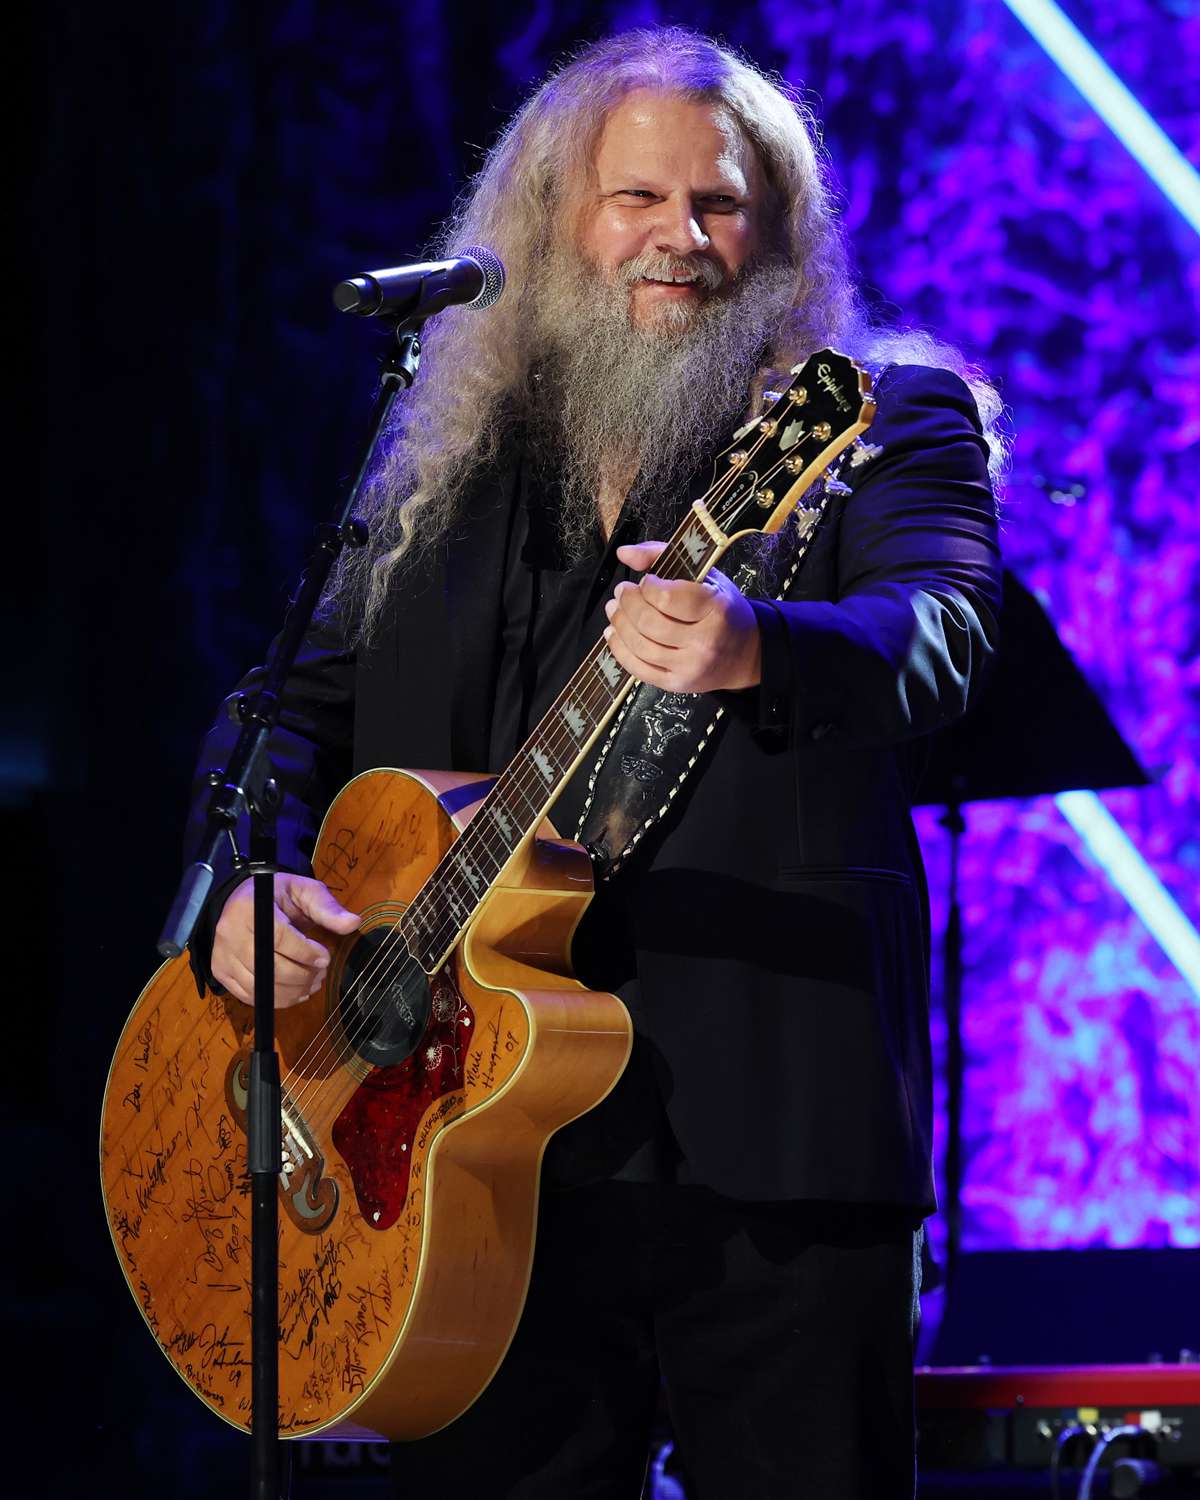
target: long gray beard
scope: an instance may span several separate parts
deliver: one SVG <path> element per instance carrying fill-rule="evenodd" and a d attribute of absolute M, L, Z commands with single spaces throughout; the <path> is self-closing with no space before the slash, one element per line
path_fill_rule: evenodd
<path fill-rule="evenodd" d="M 748 404 L 753 378 L 791 312 L 792 270 L 779 262 L 763 262 L 743 273 L 728 296 L 706 299 L 696 310 L 665 307 L 655 325 L 647 329 L 630 325 L 628 280 L 608 282 L 594 269 L 576 262 L 553 266 L 539 292 L 536 326 L 539 354 L 530 432 L 537 458 L 556 479 L 560 490 L 559 535 L 566 558 L 577 561 L 594 545 L 598 522 L 598 497 L 605 479 L 630 489 L 624 506 L 638 515 L 642 536 L 663 539 L 673 530 L 684 499 L 683 486 L 699 461 L 731 435 Z"/>

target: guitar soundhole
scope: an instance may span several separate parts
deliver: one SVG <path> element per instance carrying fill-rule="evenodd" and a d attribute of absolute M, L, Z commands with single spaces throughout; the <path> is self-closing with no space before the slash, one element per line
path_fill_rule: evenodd
<path fill-rule="evenodd" d="M 337 1002 L 346 1037 L 356 1053 L 372 1066 L 383 1067 L 399 1064 L 413 1054 L 429 1023 L 431 1008 L 429 980 L 421 966 L 410 954 L 398 930 L 385 923 L 361 934 L 346 957 L 340 976 Z"/>

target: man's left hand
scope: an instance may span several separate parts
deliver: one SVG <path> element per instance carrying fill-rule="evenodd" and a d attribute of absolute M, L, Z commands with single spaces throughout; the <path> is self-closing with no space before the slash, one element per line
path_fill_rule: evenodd
<path fill-rule="evenodd" d="M 761 640 L 754 609 L 728 578 L 713 569 L 703 583 L 661 579 L 647 571 L 667 545 L 656 541 L 618 547 L 617 556 L 628 568 L 645 573 L 639 583 L 621 582 L 605 608 L 610 624 L 604 635 L 612 654 L 635 678 L 670 691 L 687 692 L 740 689 L 757 685 L 761 678 Z"/>

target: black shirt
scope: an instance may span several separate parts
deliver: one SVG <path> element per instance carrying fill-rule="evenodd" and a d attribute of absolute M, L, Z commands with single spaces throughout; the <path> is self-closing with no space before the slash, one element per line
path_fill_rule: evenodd
<path fill-rule="evenodd" d="M 489 741 L 489 767 L 502 771 L 546 712 L 608 622 L 603 608 L 618 583 L 634 576 L 616 557 L 617 547 L 642 539 L 636 517 L 623 513 L 606 543 L 597 525 L 592 545 L 578 561 L 566 558 L 556 527 L 556 495 L 552 485 L 527 458 L 520 467 L 518 496 L 504 558 L 500 654 L 496 696 Z M 615 1090 L 594 1109 L 556 1134 L 547 1150 L 542 1177 L 547 1186 L 565 1187 L 603 1178 L 648 1182 L 680 1179 L 680 1154 L 668 1123 L 648 1044 L 635 1034 L 633 1055 Z M 636 898 L 636 871 L 626 869 L 600 889 L 576 935 L 573 958 L 577 975 L 587 986 L 619 993 L 637 1022 L 637 979 L 628 924 L 629 902 Z M 549 816 L 563 838 L 574 838 L 585 798 L 590 755 L 559 795 Z"/>
<path fill-rule="evenodd" d="M 500 665 L 489 745 L 489 767 L 496 772 L 504 768 L 536 726 L 607 624 L 604 606 L 618 583 L 633 576 L 616 558 L 616 547 L 638 539 L 631 519 L 623 514 L 606 545 L 597 526 L 588 552 L 579 561 L 568 561 L 557 533 L 554 492 L 528 459 L 520 467 L 518 504 L 514 508 L 504 563 Z M 574 830 L 561 820 L 564 811 L 573 811 L 565 789 L 556 806 L 556 825 L 566 837 Z"/>

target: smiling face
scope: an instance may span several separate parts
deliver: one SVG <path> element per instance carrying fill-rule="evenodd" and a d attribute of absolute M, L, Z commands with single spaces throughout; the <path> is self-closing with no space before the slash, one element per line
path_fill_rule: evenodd
<path fill-rule="evenodd" d="M 724 294 L 759 246 L 764 179 L 755 152 L 738 126 L 721 107 L 640 88 L 628 94 L 607 118 L 596 147 L 593 172 L 577 227 L 577 249 L 612 282 L 629 285 L 630 323 L 639 328 L 682 328 L 707 299 Z"/>

